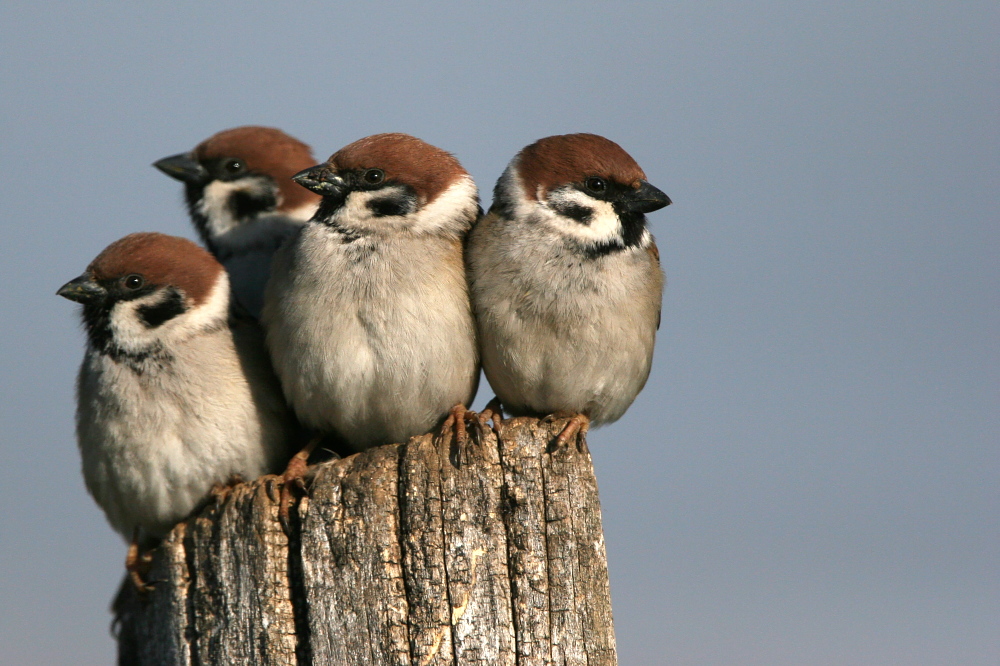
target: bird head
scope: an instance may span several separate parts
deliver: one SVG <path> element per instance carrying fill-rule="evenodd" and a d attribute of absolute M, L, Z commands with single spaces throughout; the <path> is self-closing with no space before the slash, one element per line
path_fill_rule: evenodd
<path fill-rule="evenodd" d="M 454 156 L 417 138 L 401 133 L 372 135 L 348 145 L 335 153 L 324 163 L 302 171 L 293 178 L 298 184 L 324 197 L 313 221 L 362 234 L 380 234 L 404 231 L 416 234 L 437 234 L 458 236 L 467 231 L 478 215 L 478 192 L 472 179 Z"/>
<path fill-rule="evenodd" d="M 644 215 L 670 205 L 670 198 L 647 181 L 644 172 L 630 155 L 616 143 L 598 135 L 581 133 L 547 137 L 527 146 L 513 159 L 496 185 L 491 211 L 505 218 L 543 225 L 587 255 L 596 256 L 649 246 L 652 241 Z"/>

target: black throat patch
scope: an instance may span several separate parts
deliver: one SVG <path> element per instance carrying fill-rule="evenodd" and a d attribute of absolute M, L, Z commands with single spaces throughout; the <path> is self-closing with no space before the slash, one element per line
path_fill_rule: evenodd
<path fill-rule="evenodd" d="M 619 202 L 614 202 L 613 208 L 622 224 L 622 235 L 624 246 L 627 248 L 638 246 L 641 242 L 647 223 L 644 213 L 629 212 L 624 205 Z"/>

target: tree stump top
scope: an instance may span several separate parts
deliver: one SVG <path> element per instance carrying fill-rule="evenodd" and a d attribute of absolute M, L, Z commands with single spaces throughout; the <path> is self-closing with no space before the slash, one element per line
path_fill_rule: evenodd
<path fill-rule="evenodd" d="M 553 443 L 566 421 L 517 418 L 504 421 L 498 431 L 470 429 L 468 442 L 459 446 L 450 436 L 430 434 L 315 466 L 310 474 L 308 495 L 299 502 L 287 537 L 277 520 L 280 479 L 268 476 L 239 486 L 174 529 L 155 552 L 151 580 L 156 581 L 153 592 L 142 598 L 126 584 L 115 603 L 120 664 L 310 664 L 419 666 L 472 664 L 509 665 L 611 665 L 617 663 L 599 499 L 591 461 L 583 439 L 555 449 Z"/>

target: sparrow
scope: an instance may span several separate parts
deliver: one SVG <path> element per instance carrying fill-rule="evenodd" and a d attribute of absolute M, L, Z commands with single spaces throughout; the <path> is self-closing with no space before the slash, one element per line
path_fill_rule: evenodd
<path fill-rule="evenodd" d="M 320 197 L 294 184 L 290 176 L 316 163 L 308 146 L 278 129 L 258 126 L 245 126 L 219 132 L 196 146 L 193 151 L 163 158 L 153 164 L 162 172 L 184 183 L 186 200 L 192 222 L 205 245 L 229 272 L 235 299 L 254 317 L 259 318 L 264 290 L 273 254 L 280 245 L 296 233 L 315 211 Z"/>
<path fill-rule="evenodd" d="M 131 541 L 127 565 L 139 589 L 136 555 L 139 548 L 150 548 L 206 498 L 216 484 L 225 485 L 235 476 L 250 479 L 281 470 L 292 451 L 297 429 L 267 357 L 262 328 L 254 320 L 230 316 L 230 288 L 227 273 L 215 258 L 190 240 L 156 233 L 135 233 L 112 243 L 92 261 L 84 273 L 61 287 L 56 294 L 81 304 L 87 344 L 77 383 L 76 431 L 86 486 L 114 529 Z"/>
<path fill-rule="evenodd" d="M 495 186 L 492 208 L 469 233 L 467 248 L 471 297 L 477 321 L 483 370 L 503 408 L 513 415 L 574 414 L 558 439 L 563 444 L 576 433 L 585 434 L 590 426 L 613 422 L 624 414 L 648 379 L 660 313 L 664 277 L 645 215 L 671 204 L 670 198 L 650 183 L 636 161 L 617 144 L 601 136 L 581 133 L 547 137 L 527 146 L 509 164 Z"/>
<path fill-rule="evenodd" d="M 471 177 L 451 154 L 404 133 L 370 135 L 339 150 L 324 163 L 300 172 L 292 180 L 323 197 L 318 210 L 300 233 L 277 252 L 266 291 L 262 317 L 272 358 L 287 398 L 303 424 L 322 433 L 334 433 L 355 451 L 427 433 L 448 415 L 464 433 L 465 406 L 472 402 L 478 386 L 479 362 L 463 257 L 463 238 L 479 214 L 478 191 Z"/>

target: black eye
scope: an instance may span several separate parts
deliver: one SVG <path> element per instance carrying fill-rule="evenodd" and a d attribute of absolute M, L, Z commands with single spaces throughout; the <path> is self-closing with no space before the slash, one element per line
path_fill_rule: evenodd
<path fill-rule="evenodd" d="M 245 164 L 242 160 L 235 158 L 230 158 L 225 162 L 223 166 L 226 172 L 233 175 L 241 173 L 245 168 Z"/>
<path fill-rule="evenodd" d="M 144 281 L 143 277 L 137 274 L 132 274 L 123 278 L 123 283 L 126 288 L 132 290 L 136 290 L 140 288 L 144 285 Z"/>
<path fill-rule="evenodd" d="M 364 181 L 368 184 L 375 185 L 382 183 L 385 177 L 384 171 L 380 169 L 374 168 L 366 171 L 363 176 Z"/>
<path fill-rule="evenodd" d="M 585 182 L 585 187 L 591 192 L 597 194 L 601 194 L 605 192 L 607 188 L 607 183 L 603 178 L 597 177 L 588 177 Z"/>

